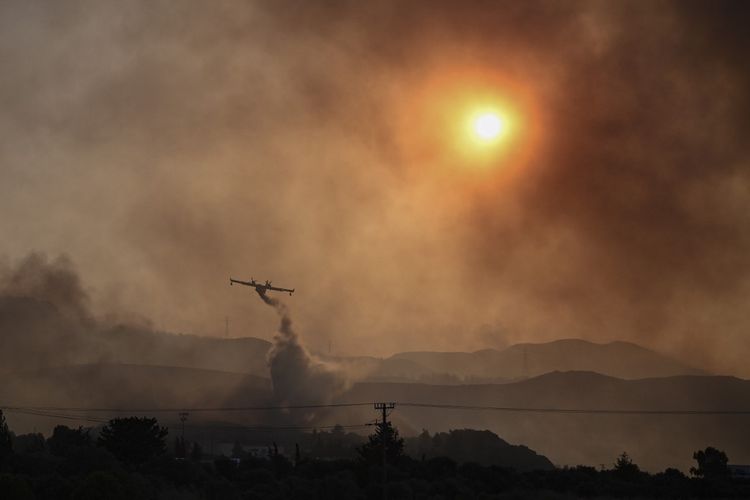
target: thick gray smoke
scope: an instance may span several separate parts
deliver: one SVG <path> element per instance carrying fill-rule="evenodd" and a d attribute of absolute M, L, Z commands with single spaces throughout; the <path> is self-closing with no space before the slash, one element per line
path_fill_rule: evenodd
<path fill-rule="evenodd" d="M 130 319 L 127 312 L 118 311 L 106 317 L 101 317 L 93 313 L 90 306 L 91 298 L 77 270 L 69 258 L 62 256 L 51 259 L 42 254 L 32 253 L 17 262 L 0 263 L 0 373 L 28 374 L 65 366 L 87 364 L 114 364 L 121 363 L 217 370 L 267 377 L 265 361 L 270 344 L 260 339 L 248 338 L 232 340 L 170 334 L 153 330 L 146 321 L 138 318 Z"/>
<path fill-rule="evenodd" d="M 263 292 L 257 291 L 264 303 L 274 308 L 279 316 L 280 322 L 278 333 L 274 338 L 274 343 L 268 355 L 268 360 L 274 393 L 279 402 L 294 404 L 320 403 L 329 401 L 335 396 L 345 391 L 348 385 L 347 380 L 342 371 L 336 369 L 327 364 L 315 359 L 301 344 L 298 336 L 292 328 L 292 321 L 287 307 L 277 299 L 269 297 Z"/>
<path fill-rule="evenodd" d="M 45 256 L 32 253 L 14 266 L 0 267 L 0 370 L 4 373 L 20 370 L 31 371 L 45 367 L 65 365 L 97 357 L 100 347 L 92 333 L 95 326 L 88 309 L 88 298 L 70 261 L 64 256 L 50 262 Z M 84 338 L 90 338 L 91 342 L 84 342 Z"/>

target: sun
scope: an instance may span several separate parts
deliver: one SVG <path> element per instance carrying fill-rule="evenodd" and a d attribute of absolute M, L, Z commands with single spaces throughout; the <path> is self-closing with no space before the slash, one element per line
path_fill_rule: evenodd
<path fill-rule="evenodd" d="M 501 138 L 505 133 L 507 129 L 507 119 L 500 114 L 495 112 L 489 112 L 485 111 L 474 115 L 470 121 L 470 127 L 472 135 L 478 140 L 482 142 L 493 142 Z"/>
<path fill-rule="evenodd" d="M 474 132 L 480 139 L 489 141 L 498 138 L 502 133 L 505 127 L 504 120 L 499 115 L 492 113 L 483 113 L 474 119 L 473 126 Z"/>

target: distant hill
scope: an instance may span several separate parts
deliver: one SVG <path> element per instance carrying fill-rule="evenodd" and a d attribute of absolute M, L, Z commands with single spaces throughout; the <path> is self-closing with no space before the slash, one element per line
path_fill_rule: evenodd
<path fill-rule="evenodd" d="M 617 456 L 625 450 L 640 466 L 659 471 L 668 466 L 678 466 L 686 470 L 692 463 L 692 452 L 712 445 L 726 451 L 732 461 L 738 463 L 750 463 L 750 428 L 747 424 L 748 415 L 691 415 L 585 414 L 433 408 L 413 407 L 406 403 L 423 403 L 441 405 L 493 406 L 506 408 L 638 410 L 735 410 L 750 411 L 750 381 L 730 377 L 708 376 L 685 376 L 631 380 L 623 380 L 588 372 L 554 372 L 530 379 L 507 384 L 457 385 L 444 386 L 424 384 L 389 383 L 363 383 L 355 385 L 340 401 L 394 401 L 398 403 L 391 418 L 406 435 L 428 429 L 432 432 L 467 428 L 491 430 L 509 442 L 522 443 L 545 455 L 558 465 L 590 464 L 611 466 Z M 371 410 L 357 409 L 347 413 L 351 422 L 371 417 Z"/>
<path fill-rule="evenodd" d="M 85 316 L 71 314 L 47 301 L 26 297 L 0 296 L 0 374 L 77 364 L 96 363 L 122 363 L 159 365 L 209 369 L 268 376 L 266 356 L 271 345 L 268 341 L 251 337 L 229 339 L 176 334 L 154 331 L 146 327 L 105 325 Z"/>
<path fill-rule="evenodd" d="M 531 344 L 516 344 L 502 351 L 487 349 L 470 353 L 462 352 L 406 352 L 393 355 L 389 360 L 409 361 L 419 366 L 412 378 L 425 377 L 424 371 L 432 372 L 433 376 L 440 374 L 455 377 L 464 382 L 499 382 L 531 377 L 555 371 L 568 371 L 573 370 L 590 371 L 625 379 L 705 374 L 703 372 L 657 352 L 626 342 L 599 344 L 577 339 L 565 339 L 547 343 Z"/>
<path fill-rule="evenodd" d="M 49 302 L 27 297 L 6 297 L 0 297 L 0 373 L 75 364 L 106 363 L 156 365 L 216 370 L 269 377 L 266 355 L 272 345 L 268 341 L 252 337 L 234 338 L 205 337 L 158 332 L 146 327 L 105 325 L 86 316 L 59 309 Z M 504 383 L 555 371 L 584 370 L 627 379 L 698 374 L 702 372 L 664 355 L 631 343 L 617 342 L 598 344 L 582 340 L 567 339 L 541 344 L 518 344 L 501 351 L 487 349 L 474 352 L 403 352 L 384 359 L 366 356 L 333 358 L 321 356 L 345 368 L 353 380 L 392 382 L 420 382 L 437 384 L 484 383 Z"/>
<path fill-rule="evenodd" d="M 675 465 L 687 471 L 694 451 L 711 445 L 725 451 L 733 463 L 750 463 L 750 428 L 745 415 L 592 414 L 454 409 L 446 406 L 493 406 L 506 408 L 632 410 L 750 410 L 750 381 L 729 377 L 707 376 L 686 376 L 630 380 L 623 380 L 588 372 L 556 372 L 508 384 L 440 385 L 409 383 L 358 383 L 332 402 L 396 401 L 396 408 L 390 416 L 403 435 L 416 437 L 425 429 L 432 433 L 461 429 L 490 430 L 509 443 L 526 445 L 559 465 L 611 465 L 624 450 L 641 466 L 654 472 Z M 269 380 L 249 375 L 197 369 L 135 365 L 95 364 L 53 368 L 5 379 L 0 386 L 0 404 L 9 405 L 115 408 L 157 408 L 267 406 L 274 403 Z M 308 425 L 363 424 L 378 417 L 371 405 L 349 407 L 320 408 L 302 413 L 265 411 L 207 413 L 194 411 L 190 417 L 191 426 L 209 421 L 218 424 Z M 60 418 L 27 417 L 8 411 L 9 420 L 16 432 L 45 431 Z M 152 414 L 168 425 L 176 425 L 177 415 L 174 411 Z M 409 403 L 438 405 L 434 407 L 418 407 Z M 99 417 L 110 417 L 105 413 L 95 413 Z"/>
<path fill-rule="evenodd" d="M 252 374 L 257 376 L 268 377 L 266 357 L 271 345 L 268 341 L 252 337 L 227 338 L 204 337 L 192 335 L 181 335 L 140 329 L 132 327 L 120 326 L 100 333 L 110 348 L 104 360 L 110 362 L 174 366 Z"/>
<path fill-rule="evenodd" d="M 110 408 L 149 408 L 233 406 L 266 403 L 271 400 L 270 380 L 252 375 L 191 368 L 129 364 L 97 363 L 56 367 L 30 372 L 20 373 L 6 378 L 0 389 L 0 401 L 7 401 L 19 406 L 64 406 Z"/>

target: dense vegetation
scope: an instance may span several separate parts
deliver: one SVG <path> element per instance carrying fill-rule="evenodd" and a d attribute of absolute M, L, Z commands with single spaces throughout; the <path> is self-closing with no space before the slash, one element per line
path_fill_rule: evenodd
<path fill-rule="evenodd" d="M 603 470 L 583 466 L 559 469 L 548 467 L 545 459 L 536 455 L 540 469 L 530 471 L 528 463 L 521 467 L 525 472 L 495 465 L 483 465 L 497 460 L 497 453 L 504 453 L 502 441 L 493 434 L 475 431 L 455 431 L 430 436 L 425 432 L 412 443 L 423 445 L 421 459 L 404 454 L 405 443 L 393 426 L 381 427 L 362 444 L 351 446 L 351 458 L 320 458 L 329 449 L 339 455 L 342 443 L 352 445 L 351 437 L 340 430 L 329 433 L 317 433 L 310 439 L 319 446 L 314 454 L 302 453 L 298 445 L 292 457 L 282 455 L 274 444 L 264 457 L 251 457 L 238 444 L 231 457 L 206 457 L 200 447 L 176 438 L 174 451 L 168 449 L 167 432 L 155 419 L 130 417 L 112 420 L 93 438 L 87 429 L 58 426 L 49 438 L 36 434 L 13 436 L 0 414 L 0 499 L 70 499 L 74 500 L 119 499 L 382 499 L 383 447 L 388 461 L 388 499 L 409 499 L 636 498 L 750 498 L 750 481 L 729 478 L 726 454 L 712 448 L 695 452 L 696 465 L 691 478 L 672 468 L 654 475 L 645 473 L 623 452 L 611 469 Z M 459 461 L 438 454 L 458 455 Z M 469 452 L 473 448 L 477 450 L 475 457 Z"/>

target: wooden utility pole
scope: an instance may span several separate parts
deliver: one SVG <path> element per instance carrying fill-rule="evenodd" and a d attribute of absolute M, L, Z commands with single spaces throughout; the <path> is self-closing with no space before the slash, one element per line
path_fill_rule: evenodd
<path fill-rule="evenodd" d="M 395 409 L 395 402 L 381 402 L 379 403 L 374 403 L 375 410 L 382 410 L 382 419 L 380 423 L 381 431 L 381 440 L 383 464 L 382 489 L 382 496 L 383 500 L 387 500 L 387 454 L 386 437 L 388 429 L 388 423 L 387 419 L 389 410 Z"/>
<path fill-rule="evenodd" d="M 179 414 L 179 418 L 181 422 L 181 437 L 184 445 L 185 431 L 185 422 L 190 414 L 187 412 L 180 412 Z"/>

